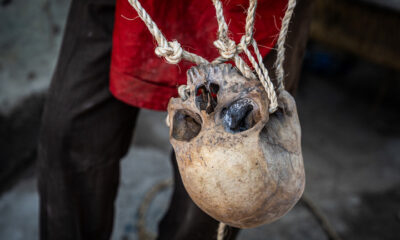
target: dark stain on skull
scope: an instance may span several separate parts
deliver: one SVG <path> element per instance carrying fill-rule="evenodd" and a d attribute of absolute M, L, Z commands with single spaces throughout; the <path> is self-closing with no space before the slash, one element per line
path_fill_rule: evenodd
<path fill-rule="evenodd" d="M 244 131 L 254 126 L 254 121 L 252 112 L 254 108 L 251 100 L 246 98 L 238 100 L 234 102 L 228 107 L 223 109 L 221 113 L 222 122 L 226 132 L 236 133 Z"/>

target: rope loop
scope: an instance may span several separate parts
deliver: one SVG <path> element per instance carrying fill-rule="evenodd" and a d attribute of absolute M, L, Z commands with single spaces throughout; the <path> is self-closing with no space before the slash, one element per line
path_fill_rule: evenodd
<path fill-rule="evenodd" d="M 265 89 L 270 100 L 269 112 L 273 113 L 277 108 L 276 92 L 267 70 L 263 63 L 262 55 L 261 55 L 256 42 L 253 37 L 254 31 L 254 26 L 257 4 L 257 0 L 249 0 L 249 5 L 246 18 L 245 33 L 238 45 L 228 37 L 228 25 L 225 20 L 221 0 L 212 0 L 215 7 L 218 24 L 218 39 L 213 43 L 218 50 L 221 56 L 215 59 L 212 63 L 219 64 L 227 61 L 233 59 L 237 68 L 247 78 L 254 78 L 256 77 L 252 70 L 242 58 L 240 55 L 243 51 L 247 56 Z M 171 64 L 177 64 L 183 59 L 198 64 L 210 64 L 207 60 L 195 54 L 184 50 L 176 40 L 169 42 L 167 40 L 150 16 L 143 8 L 138 0 L 128 0 L 131 5 L 137 11 L 138 15 L 143 21 L 157 42 L 158 46 L 155 50 L 156 55 L 160 57 L 164 57 L 167 62 Z M 278 86 L 276 90 L 278 93 L 284 89 L 284 75 L 283 62 L 285 58 L 285 42 L 290 21 L 296 4 L 296 0 L 288 0 L 288 4 L 282 24 L 277 44 L 278 48 L 277 54 L 277 58 L 275 63 Z M 186 86 L 179 87 L 179 94 L 183 100 L 187 99 L 189 93 Z M 249 44 L 252 44 L 256 60 L 252 54 L 248 49 Z"/>
<path fill-rule="evenodd" d="M 214 46 L 218 49 L 221 56 L 225 59 L 232 59 L 235 55 L 237 52 L 237 48 L 235 43 L 233 40 L 229 39 L 226 42 L 220 39 L 219 39 L 215 41 L 214 42 Z"/>
<path fill-rule="evenodd" d="M 189 86 L 185 85 L 180 85 L 178 88 L 178 93 L 180 97 L 183 101 L 187 100 L 190 94 L 190 90 Z"/>
<path fill-rule="evenodd" d="M 175 40 L 171 42 L 168 42 L 166 46 L 158 46 L 155 50 L 156 55 L 160 57 L 164 57 L 168 63 L 172 64 L 176 64 L 180 62 L 182 58 L 183 50 L 179 42 Z"/>

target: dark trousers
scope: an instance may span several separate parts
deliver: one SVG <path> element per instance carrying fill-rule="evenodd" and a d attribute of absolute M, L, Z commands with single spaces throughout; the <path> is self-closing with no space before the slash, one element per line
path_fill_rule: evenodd
<path fill-rule="evenodd" d="M 129 146 L 139 109 L 125 104 L 113 98 L 108 89 L 110 60 L 115 4 L 115 0 L 73 0 L 71 5 L 64 37 L 58 62 L 47 97 L 39 146 L 39 179 L 38 184 L 40 196 L 40 239 L 70 240 L 93 239 L 98 240 L 111 238 L 114 214 L 114 207 L 120 175 L 120 160 L 127 151 Z M 172 154 L 171 160 L 174 167 L 175 186 L 171 203 L 167 212 L 159 225 L 159 239 L 215 239 L 218 226 L 218 222 L 201 211 L 191 200 L 184 189 Z M 306 21 L 295 21 L 302 23 L 302 32 L 291 34 L 288 42 L 291 46 L 287 57 L 292 65 L 293 74 L 287 79 L 289 88 L 294 88 L 299 70 L 307 33 Z M 228 239 L 234 239 L 239 230 L 231 228 Z M 272 53 L 267 62 L 270 68 L 273 57 Z M 302 8 L 308 9 L 308 5 Z"/>

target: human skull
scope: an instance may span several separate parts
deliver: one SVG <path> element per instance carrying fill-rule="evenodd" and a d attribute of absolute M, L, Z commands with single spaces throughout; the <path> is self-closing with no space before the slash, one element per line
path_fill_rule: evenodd
<path fill-rule="evenodd" d="M 301 150 L 300 127 L 294 100 L 288 92 L 282 91 L 278 97 L 279 108 L 273 115 L 268 113 L 269 100 L 261 83 L 256 79 L 246 79 L 235 68 L 228 64 L 202 65 L 190 68 L 187 73 L 189 92 L 188 99 L 172 98 L 169 103 L 167 120 L 170 124 L 170 141 L 175 151 L 180 172 L 185 188 L 192 199 L 201 209 L 214 218 L 231 226 L 242 228 L 253 227 L 276 220 L 290 210 L 302 195 L 305 183 L 305 176 Z"/>

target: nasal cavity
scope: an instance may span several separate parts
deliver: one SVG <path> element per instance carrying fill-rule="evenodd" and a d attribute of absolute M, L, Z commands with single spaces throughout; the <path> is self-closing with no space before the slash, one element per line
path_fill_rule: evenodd
<path fill-rule="evenodd" d="M 207 88 L 203 85 L 201 85 L 197 87 L 196 92 L 195 102 L 198 109 L 201 110 L 205 110 L 207 109 L 208 101 L 208 92 Z"/>
<path fill-rule="evenodd" d="M 226 132 L 236 133 L 248 130 L 255 125 L 255 121 L 252 113 L 254 108 L 253 103 L 250 99 L 244 99 L 240 99 L 234 102 L 228 107 L 223 109 L 221 113 L 222 122 Z"/>
<path fill-rule="evenodd" d="M 209 114 L 211 114 L 215 109 L 218 103 L 218 97 L 217 99 L 219 89 L 219 85 L 214 83 L 210 83 L 206 86 L 207 85 L 201 85 L 197 87 L 196 92 L 195 102 L 198 109 L 200 110 L 204 110 Z"/>
<path fill-rule="evenodd" d="M 209 99 L 210 101 L 207 107 L 206 112 L 209 114 L 213 112 L 218 103 L 218 97 L 219 85 L 214 83 L 210 83 L 209 86 Z"/>

